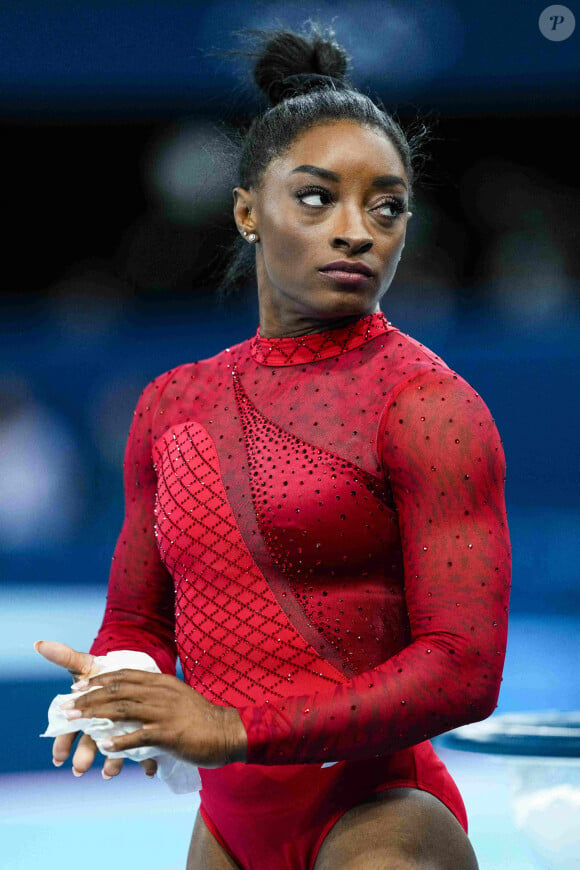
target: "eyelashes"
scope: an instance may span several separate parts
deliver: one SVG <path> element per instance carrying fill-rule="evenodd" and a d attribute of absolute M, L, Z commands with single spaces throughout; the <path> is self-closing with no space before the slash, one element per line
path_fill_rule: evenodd
<path fill-rule="evenodd" d="M 329 191 L 324 188 L 315 186 L 310 186 L 295 192 L 295 196 L 302 206 L 319 209 L 323 206 L 309 204 L 302 201 L 305 197 L 313 197 L 318 196 L 322 200 L 326 200 L 326 204 L 332 203 L 332 196 Z M 392 195 L 371 209 L 371 211 L 380 211 L 389 207 L 394 214 L 388 215 L 383 215 L 384 218 L 394 220 L 407 210 L 406 204 L 403 198 Z"/>

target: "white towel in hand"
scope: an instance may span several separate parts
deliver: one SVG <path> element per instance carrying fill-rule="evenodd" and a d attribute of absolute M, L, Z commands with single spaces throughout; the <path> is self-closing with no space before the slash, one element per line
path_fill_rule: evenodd
<path fill-rule="evenodd" d="M 156 746 L 145 746 L 118 752 L 102 749 L 102 740 L 130 733 L 141 728 L 141 723 L 134 721 L 124 721 L 114 722 L 107 718 L 84 718 L 68 720 L 60 706 L 65 701 L 78 698 L 86 691 L 68 694 L 58 694 L 51 703 L 48 712 L 48 727 L 41 737 L 54 737 L 64 734 L 82 731 L 94 739 L 101 753 L 109 757 L 126 757 L 138 762 L 152 758 L 157 762 L 157 776 L 167 784 L 173 792 L 181 794 L 199 791 L 201 787 L 201 779 L 197 767 L 185 761 L 178 759 Z M 95 663 L 101 674 L 126 668 L 142 670 L 154 673 L 161 673 L 153 658 L 146 653 L 130 650 L 112 651 L 104 656 L 95 656 Z"/>

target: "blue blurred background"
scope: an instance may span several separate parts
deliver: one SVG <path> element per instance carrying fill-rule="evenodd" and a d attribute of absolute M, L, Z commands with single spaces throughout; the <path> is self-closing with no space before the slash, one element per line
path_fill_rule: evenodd
<path fill-rule="evenodd" d="M 213 2 L 49 2 L 29 0 L 0 7 L 0 116 L 4 234 L 0 326 L 0 687 L 9 715 L 0 720 L 1 768 L 6 819 L 16 832 L 10 867 L 53 866 L 47 843 L 61 815 L 48 818 L 42 795 L 83 819 L 67 773 L 51 771 L 49 741 L 38 740 L 49 700 L 69 683 L 32 652 L 32 641 L 45 636 L 86 650 L 101 620 L 110 561 L 123 514 L 122 455 L 137 395 L 151 378 L 174 365 L 209 356 L 255 333 L 258 321 L 255 287 L 249 283 L 221 304 L 215 291 L 235 233 L 230 189 L 237 183 L 235 151 L 225 132 L 242 129 L 263 105 L 251 81 L 246 60 L 219 52 L 244 46 L 233 34 L 238 27 L 301 26 L 309 16 L 331 25 L 353 58 L 353 83 L 396 113 L 404 127 L 424 115 L 432 129 L 400 269 L 381 307 L 390 321 L 436 351 L 480 392 L 495 417 L 507 455 L 507 501 L 513 549 L 512 627 L 499 710 L 580 709 L 577 664 L 580 645 L 579 529 L 580 309 L 579 180 L 577 134 L 580 73 L 579 28 L 565 42 L 547 40 L 537 24 L 545 4 L 519 0 L 478 4 L 458 0 L 336 3 Z M 468 801 L 482 868 L 536 866 L 508 824 L 482 767 L 451 752 L 446 755 Z M 162 785 L 148 814 L 158 820 L 159 851 L 140 857 L 140 868 L 182 867 L 195 798 L 168 799 Z M 74 787 L 100 808 L 104 786 L 109 820 L 144 799 L 137 769 L 106 786 L 89 775 Z M 491 830 L 502 831 L 503 852 L 493 852 Z M 135 848 L 136 833 L 126 818 L 128 850 Z"/>

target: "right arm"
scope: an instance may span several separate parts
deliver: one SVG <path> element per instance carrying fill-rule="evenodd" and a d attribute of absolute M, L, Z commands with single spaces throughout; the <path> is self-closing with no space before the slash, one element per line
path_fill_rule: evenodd
<path fill-rule="evenodd" d="M 163 673 L 175 674 L 174 592 L 172 579 L 161 560 L 155 537 L 155 496 L 157 481 L 152 459 L 152 422 L 163 388 L 173 372 L 168 372 L 152 381 L 141 394 L 132 421 L 125 451 L 124 466 L 125 517 L 115 548 L 111 567 L 105 614 L 102 624 L 90 650 L 93 655 L 103 655 L 113 650 L 130 649 L 148 653 L 156 662 Z"/>
<path fill-rule="evenodd" d="M 101 627 L 88 653 L 80 653 L 63 644 L 43 641 L 35 644 L 37 651 L 50 661 L 67 669 L 76 678 L 87 678 L 97 673 L 93 658 L 115 650 L 138 650 L 149 654 L 163 673 L 175 674 L 176 649 L 174 635 L 173 582 L 161 560 L 156 544 L 154 527 L 156 476 L 152 461 L 152 422 L 163 388 L 173 373 L 168 372 L 155 379 L 143 390 L 135 410 L 127 441 L 123 466 L 125 501 L 125 516 L 115 549 L 110 573 L 106 607 Z M 73 757 L 73 771 L 78 777 L 91 766 L 97 751 L 94 741 L 83 733 Z M 71 752 L 77 733 L 58 736 L 53 743 L 53 761 L 58 766 L 62 765 Z M 104 779 L 120 773 L 123 760 L 116 758 L 106 758 L 103 768 Z M 142 762 L 147 774 L 155 773 L 155 761 Z"/>

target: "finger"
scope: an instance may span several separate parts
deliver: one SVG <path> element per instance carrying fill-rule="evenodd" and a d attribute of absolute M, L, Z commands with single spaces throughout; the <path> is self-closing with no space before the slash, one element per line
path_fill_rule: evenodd
<path fill-rule="evenodd" d="M 145 761 L 139 762 L 148 777 L 153 777 L 157 771 L 157 762 L 153 759 L 146 759 Z"/>
<path fill-rule="evenodd" d="M 164 678 L 168 675 L 156 674 L 141 670 L 124 668 L 96 675 L 87 680 L 87 689 L 93 686 L 97 686 L 107 687 L 111 685 L 121 683 L 129 685 L 141 686 L 143 685 L 150 686 L 166 682 Z"/>
<path fill-rule="evenodd" d="M 88 653 L 79 652 L 64 644 L 52 641 L 37 641 L 34 645 L 35 650 L 50 662 L 66 669 L 75 676 L 86 678 L 96 673 L 96 668 L 94 660 L 94 656 Z"/>
<path fill-rule="evenodd" d="M 158 718 L 163 711 L 158 704 L 145 704 L 139 699 L 116 696 L 112 698 L 99 690 L 99 697 L 94 699 L 92 697 L 96 692 L 78 698 L 74 701 L 64 702 L 61 706 L 61 710 L 69 721 L 84 718 L 89 719 L 93 718 L 106 719 L 113 721 L 127 721 L 138 720 L 144 722 L 149 722 Z"/>
<path fill-rule="evenodd" d="M 69 734 L 61 735 L 56 738 L 53 743 L 52 756 L 53 754 L 53 764 L 58 767 L 62 766 L 69 756 L 76 738 L 79 732 L 75 732 Z"/>
<path fill-rule="evenodd" d="M 141 687 L 116 681 L 110 683 L 105 687 L 88 692 L 74 699 L 69 699 L 63 702 L 60 708 L 69 721 L 82 718 L 105 718 L 116 721 L 138 720 L 142 722 L 156 721 L 159 717 L 167 714 L 167 705 L 151 687 Z"/>
<path fill-rule="evenodd" d="M 124 751 L 144 746 L 156 745 L 159 742 L 155 738 L 156 731 L 150 727 L 145 726 L 129 734 L 107 739 L 99 742 L 99 747 L 110 752 L 115 752 Z"/>
<path fill-rule="evenodd" d="M 93 739 L 84 733 L 80 740 L 72 759 L 73 773 L 76 776 L 81 776 L 89 769 L 93 762 L 97 751 L 97 747 Z"/>
<path fill-rule="evenodd" d="M 124 760 L 123 758 L 111 758 L 107 757 L 102 768 L 102 775 L 105 780 L 109 780 L 120 773 L 122 769 Z"/>

